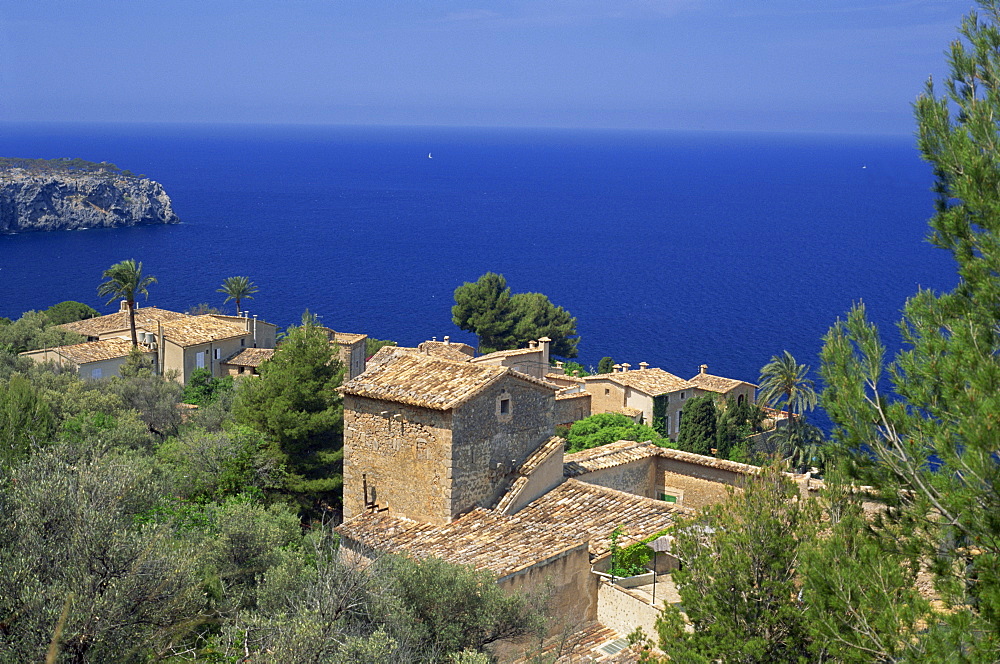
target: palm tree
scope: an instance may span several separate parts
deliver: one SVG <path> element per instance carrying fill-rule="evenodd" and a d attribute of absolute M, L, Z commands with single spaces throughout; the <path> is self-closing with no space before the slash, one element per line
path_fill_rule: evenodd
<path fill-rule="evenodd" d="M 257 287 L 245 276 L 236 276 L 225 278 L 222 287 L 216 291 L 227 295 L 224 304 L 231 300 L 235 300 L 237 308 L 237 315 L 241 314 L 241 300 L 246 299 L 253 299 L 252 295 L 258 291 Z"/>
<path fill-rule="evenodd" d="M 771 361 L 761 369 L 758 401 L 780 410 L 782 405 L 788 412 L 791 423 L 796 413 L 801 414 L 814 408 L 817 403 L 817 397 L 812 380 L 806 377 L 810 369 L 807 365 L 799 365 L 793 356 L 786 349 L 781 356 L 772 356 Z"/>
<path fill-rule="evenodd" d="M 823 452 L 818 449 L 822 443 L 822 436 L 819 430 L 805 423 L 802 415 L 816 406 L 817 397 L 812 380 L 806 377 L 811 367 L 798 364 L 793 356 L 786 349 L 781 356 L 772 356 L 771 361 L 762 368 L 759 384 L 758 400 L 780 411 L 783 407 L 788 413 L 789 419 L 784 431 L 778 431 L 773 434 L 773 440 L 777 445 L 782 457 L 791 457 L 796 467 L 807 467 L 814 457 L 823 456 Z"/>
<path fill-rule="evenodd" d="M 102 273 L 102 277 L 109 280 L 99 285 L 97 291 L 99 296 L 109 297 L 108 303 L 118 299 L 125 299 L 128 309 L 132 343 L 134 348 L 138 346 L 135 321 L 135 299 L 137 294 L 145 295 L 148 300 L 148 286 L 157 282 L 156 278 L 152 276 L 142 276 L 142 263 L 132 259 L 128 259 L 113 265 Z"/>

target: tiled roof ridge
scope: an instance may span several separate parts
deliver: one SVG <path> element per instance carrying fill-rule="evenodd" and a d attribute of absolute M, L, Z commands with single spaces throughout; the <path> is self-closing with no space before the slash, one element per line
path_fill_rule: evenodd
<path fill-rule="evenodd" d="M 690 463 L 701 466 L 726 470 L 742 474 L 756 474 L 760 472 L 761 468 L 757 466 L 731 461 L 671 448 L 657 447 L 656 454 L 661 457 Z"/>
<path fill-rule="evenodd" d="M 397 401 L 411 405 L 439 410 L 448 410 L 459 405 L 496 382 L 508 372 L 506 367 L 475 366 L 467 362 L 461 362 L 438 356 L 427 355 L 417 352 L 406 352 L 398 356 L 375 366 L 338 388 L 343 393 L 389 401 Z M 379 385 L 378 378 L 391 371 L 403 369 L 414 369 L 421 364 L 430 371 L 434 370 L 435 366 L 460 368 L 466 372 L 472 371 L 479 372 L 479 376 L 469 381 L 473 384 L 461 386 L 461 396 L 431 398 L 397 384 Z"/>
<path fill-rule="evenodd" d="M 676 375 L 659 368 L 651 368 L 601 374 L 596 374 L 581 378 L 585 382 L 593 382 L 599 380 L 607 380 L 648 393 L 653 396 L 667 392 L 688 389 L 697 389 L 696 385 Z"/>
<path fill-rule="evenodd" d="M 221 362 L 225 364 L 230 364 L 238 366 L 259 366 L 262 362 L 272 358 L 276 349 L 262 348 L 241 348 L 226 359 Z M 247 357 L 240 357 L 245 355 Z"/>
<path fill-rule="evenodd" d="M 507 514 L 510 507 L 515 501 L 528 482 L 530 475 L 540 466 L 555 453 L 565 446 L 565 439 L 558 436 L 552 436 L 530 454 L 516 471 L 518 475 L 504 494 L 494 509 L 499 513 Z"/>
<path fill-rule="evenodd" d="M 523 348 L 519 349 L 515 349 L 496 351 L 476 357 L 471 359 L 472 362 L 478 362 L 487 359 L 493 359 L 523 354 L 534 353 L 541 353 L 543 349 L 537 348 Z"/>
<path fill-rule="evenodd" d="M 165 340 L 182 347 L 202 344 L 242 336 L 248 334 L 246 319 L 241 319 L 241 323 L 220 319 L 210 314 L 191 316 L 162 323 L 162 328 Z"/>
<path fill-rule="evenodd" d="M 85 336 L 98 336 L 106 333 L 130 328 L 128 310 L 120 310 L 111 313 L 62 324 L 55 326 Z M 159 320 L 163 318 L 174 320 L 188 317 L 190 315 L 153 306 L 142 307 L 136 306 L 135 311 L 137 328 L 141 326 L 153 316 L 152 320 Z"/>
<path fill-rule="evenodd" d="M 700 383 L 711 385 L 716 382 L 720 382 L 731 385 L 729 389 L 738 385 L 744 384 L 752 386 L 756 389 L 758 386 L 747 381 L 720 376 L 704 372 L 700 372 L 693 377 L 688 381 L 701 388 Z M 702 388 L 711 390 L 711 388 Z"/>
<path fill-rule="evenodd" d="M 89 341 L 45 349 L 54 352 L 75 363 L 80 364 L 111 359 L 128 356 L 133 347 L 130 339 L 116 338 L 103 339 L 105 340 Z M 140 342 L 137 347 L 142 352 L 152 352 L 152 348 Z M 93 357 L 87 357 L 92 353 Z"/>

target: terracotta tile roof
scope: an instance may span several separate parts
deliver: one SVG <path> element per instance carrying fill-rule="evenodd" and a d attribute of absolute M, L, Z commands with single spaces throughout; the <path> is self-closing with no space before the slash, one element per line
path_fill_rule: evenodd
<path fill-rule="evenodd" d="M 652 396 L 680 390 L 691 389 L 695 387 L 692 383 L 658 368 L 647 368 L 649 369 L 634 370 L 588 376 L 582 379 L 587 382 L 607 380 L 623 386 L 627 386 Z"/>
<path fill-rule="evenodd" d="M 340 388 L 343 393 L 439 410 L 447 410 L 459 405 L 507 374 L 531 383 L 555 390 L 551 385 L 506 367 L 480 366 L 465 362 L 458 362 L 421 354 L 404 352 L 393 360 L 371 367 Z"/>
<path fill-rule="evenodd" d="M 329 340 L 341 344 L 350 345 L 368 337 L 364 334 L 359 334 L 338 332 L 331 328 L 324 326 L 315 326 L 319 329 L 325 332 Z"/>
<path fill-rule="evenodd" d="M 545 640 L 539 648 L 529 650 L 523 655 L 512 660 L 509 664 L 532 664 L 539 661 L 549 662 L 553 664 L 631 664 L 639 661 L 638 656 L 632 649 L 626 647 L 616 652 L 617 647 L 608 647 L 613 643 L 620 646 L 616 641 L 623 640 L 622 635 L 594 620 L 582 626 L 572 634 L 560 634 Z"/>
<path fill-rule="evenodd" d="M 536 353 L 540 354 L 543 352 L 541 348 L 524 348 L 522 349 L 517 349 L 497 351 L 477 357 L 472 360 L 474 362 L 478 362 L 486 360 L 495 360 L 502 359 L 506 357 Z"/>
<path fill-rule="evenodd" d="M 545 379 L 558 384 L 564 382 L 568 384 L 576 384 L 581 386 L 585 383 L 582 378 L 575 376 L 567 375 L 564 373 L 550 372 L 545 375 Z"/>
<path fill-rule="evenodd" d="M 120 311 L 112 314 L 59 325 L 58 327 L 86 336 L 97 337 L 102 335 L 125 330 L 130 330 L 128 311 Z M 156 332 L 156 321 L 165 322 L 189 317 L 188 315 L 154 307 L 138 307 L 135 311 L 135 320 L 137 328 L 142 328 L 150 332 Z"/>
<path fill-rule="evenodd" d="M 643 411 L 642 410 L 626 406 L 621 406 L 618 410 L 620 413 L 630 417 L 635 417 L 641 415 Z"/>
<path fill-rule="evenodd" d="M 404 354 L 417 352 L 417 348 L 397 346 L 384 346 L 377 351 L 374 355 L 367 359 L 366 366 L 366 370 L 370 369 L 390 361 Z"/>
<path fill-rule="evenodd" d="M 432 340 L 423 342 L 418 345 L 418 349 L 442 356 L 449 357 L 453 356 L 466 362 L 475 355 L 475 349 L 471 346 L 467 344 L 459 342 L 450 342 L 436 341 Z M 437 353 L 434 349 L 445 349 L 445 353 Z M 462 357 L 458 358 L 455 354 L 447 351 L 457 351 Z"/>
<path fill-rule="evenodd" d="M 713 375 L 706 373 L 699 373 L 689 380 L 690 383 L 703 390 L 725 394 L 731 390 L 744 385 L 748 385 L 756 389 L 757 385 L 747 382 Z"/>
<path fill-rule="evenodd" d="M 660 448 L 651 442 L 620 441 L 565 455 L 564 460 L 564 476 L 569 477 L 575 477 L 588 473 L 625 464 L 630 462 L 657 456 Z"/>
<path fill-rule="evenodd" d="M 420 523 L 387 513 L 363 514 L 343 523 L 335 529 L 338 534 L 375 550 L 404 551 L 417 558 L 437 557 L 452 563 L 471 565 L 478 569 L 487 569 L 501 576 L 513 573 L 582 545 L 585 540 L 574 530 L 540 522 L 524 520 L 518 516 L 506 516 L 485 509 L 477 508 L 449 524 L 438 526 Z"/>
<path fill-rule="evenodd" d="M 565 388 L 559 392 L 556 397 L 557 400 L 562 400 L 580 398 L 585 398 L 589 399 L 592 395 L 586 391 L 579 391 L 567 392 L 566 389 L 576 389 L 574 388 Z"/>
<path fill-rule="evenodd" d="M 760 472 L 760 467 L 693 453 L 669 448 L 657 447 L 657 455 L 664 458 L 687 462 L 696 465 L 725 470 L 737 473 L 746 474 L 755 474 Z"/>
<path fill-rule="evenodd" d="M 625 534 L 619 542 L 623 546 L 660 531 L 673 524 L 677 515 L 688 515 L 690 511 L 672 504 L 568 478 L 560 485 L 517 512 L 516 519 L 541 525 L 550 525 L 576 530 L 589 540 L 589 549 L 592 556 L 600 557 L 607 553 L 610 545 L 609 536 L 616 527 L 622 526 Z"/>
<path fill-rule="evenodd" d="M 522 490 L 527 486 L 530 475 L 554 454 L 559 454 L 565 446 L 565 439 L 554 435 L 532 452 L 517 470 L 518 475 L 496 506 L 495 511 L 502 514 L 507 514 L 509 509 L 516 501 Z"/>
<path fill-rule="evenodd" d="M 244 348 L 222 362 L 228 365 L 250 367 L 258 367 L 264 362 L 271 359 L 274 355 L 275 349 L 256 348 Z"/>
<path fill-rule="evenodd" d="M 81 364 L 119 358 L 127 357 L 132 348 L 131 339 L 110 338 L 103 340 L 87 342 L 50 349 L 68 360 L 77 364 Z M 140 343 L 138 347 L 142 352 L 152 352 L 152 348 Z"/>
<path fill-rule="evenodd" d="M 277 328 L 277 325 L 268 322 L 262 319 L 258 318 L 239 316 L 235 316 L 223 314 L 208 314 L 220 320 L 243 323 L 245 326 L 245 322 L 249 320 L 251 323 L 255 322 L 259 325 L 266 325 L 272 327 Z"/>
<path fill-rule="evenodd" d="M 334 341 L 339 344 L 347 345 L 351 345 L 360 341 L 367 339 L 367 335 L 365 334 L 334 332 Z"/>
<path fill-rule="evenodd" d="M 247 334 L 245 319 L 240 319 L 241 322 L 223 320 L 211 315 L 191 316 L 163 323 L 162 327 L 165 341 L 169 341 L 183 347 L 201 344 L 219 340 L 242 336 Z"/>
<path fill-rule="evenodd" d="M 565 447 L 565 439 L 558 436 L 552 436 L 527 457 L 518 470 L 519 474 L 526 476 L 530 475 L 535 470 L 556 451 Z"/>
<path fill-rule="evenodd" d="M 502 514 L 508 515 L 521 493 L 529 483 L 529 478 L 525 475 L 520 475 L 511 484 L 507 491 L 497 504 L 493 511 Z"/>
<path fill-rule="evenodd" d="M 417 350 L 425 354 L 461 362 L 469 362 L 473 357 L 459 348 L 458 346 L 464 346 L 470 349 L 472 348 L 464 344 L 446 344 L 442 342 L 426 341 L 418 345 Z"/>

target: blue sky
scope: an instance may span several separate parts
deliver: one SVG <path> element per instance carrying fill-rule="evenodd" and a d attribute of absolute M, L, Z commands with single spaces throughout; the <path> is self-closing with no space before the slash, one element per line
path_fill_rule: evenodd
<path fill-rule="evenodd" d="M 908 134 L 913 130 L 910 105 L 930 74 L 939 78 L 945 71 L 944 52 L 971 0 L 523 0 L 488 1 L 280 0 L 160 0 L 0 0 L 0 121 L 213 122 L 592 127 L 880 133 Z"/>

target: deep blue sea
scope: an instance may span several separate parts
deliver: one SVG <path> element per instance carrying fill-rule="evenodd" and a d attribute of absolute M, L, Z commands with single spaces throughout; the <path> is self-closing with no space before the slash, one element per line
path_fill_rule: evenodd
<path fill-rule="evenodd" d="M 0 156 L 72 157 L 111 162 L 162 182 L 183 225 L 0 236 L 0 315 L 12 317 L 71 298 L 111 312 L 95 293 L 103 268 L 134 256 L 158 279 L 148 303 L 181 311 L 202 301 L 221 306 L 220 283 L 227 276 L 248 275 L 261 290 L 247 308 L 281 327 L 297 321 L 306 307 L 332 328 L 413 344 L 436 335 L 472 341 L 451 324 L 452 291 L 489 270 L 503 273 L 514 291 L 541 291 L 578 318 L 581 362 L 590 366 L 606 355 L 635 366 L 643 361 L 688 378 L 705 362 L 713 373 L 755 381 L 763 364 L 784 349 L 815 367 L 823 333 L 858 300 L 863 300 L 893 347 L 899 347 L 894 325 L 906 298 L 920 288 L 947 289 L 956 282 L 951 258 L 924 240 L 932 207 L 931 174 L 908 137 L 554 130 L 142 125 L 3 125 Z"/>

